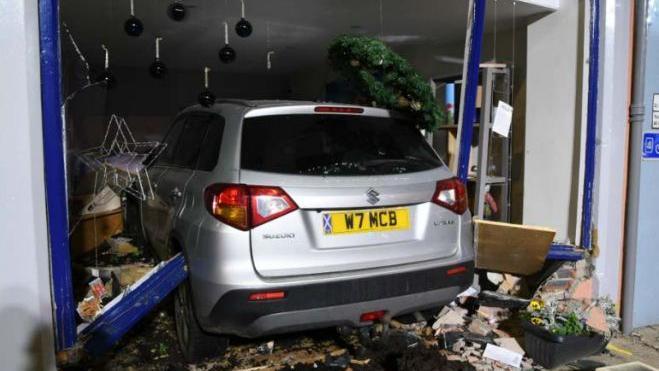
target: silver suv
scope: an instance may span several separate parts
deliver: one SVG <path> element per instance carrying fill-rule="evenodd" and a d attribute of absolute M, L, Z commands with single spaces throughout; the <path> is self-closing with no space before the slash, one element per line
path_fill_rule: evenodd
<path fill-rule="evenodd" d="M 148 241 L 162 259 L 182 250 L 189 268 L 189 282 L 179 288 L 175 299 L 177 331 L 183 352 L 188 360 L 196 360 L 226 347 L 228 335 L 251 337 L 330 326 L 365 326 L 382 319 L 444 305 L 473 282 L 472 228 L 465 186 L 453 176 L 411 121 L 393 112 L 377 108 L 307 102 L 258 101 L 222 101 L 209 108 L 194 105 L 179 114 L 165 138 L 166 149 L 150 172 L 157 197 L 141 204 L 142 225 Z"/>

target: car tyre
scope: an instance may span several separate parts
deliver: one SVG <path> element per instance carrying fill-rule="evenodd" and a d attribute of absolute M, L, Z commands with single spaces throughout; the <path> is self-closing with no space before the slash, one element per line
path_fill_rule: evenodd
<path fill-rule="evenodd" d="M 177 336 L 180 348 L 186 361 L 193 363 L 201 361 L 212 356 L 220 356 L 225 352 L 229 342 L 227 337 L 211 335 L 203 331 L 198 322 L 194 313 L 190 287 L 187 280 L 178 287 L 175 297 L 175 319 Z"/>

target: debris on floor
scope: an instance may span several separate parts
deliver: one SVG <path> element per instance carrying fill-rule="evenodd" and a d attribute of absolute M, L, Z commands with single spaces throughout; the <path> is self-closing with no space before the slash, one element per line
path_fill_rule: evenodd
<path fill-rule="evenodd" d="M 564 363 L 562 358 L 543 359 L 550 352 L 545 350 L 536 358 L 533 353 L 538 347 L 530 350 L 525 336 L 528 326 L 556 337 L 569 337 L 571 332 L 583 331 L 581 335 L 589 337 L 599 336 L 601 343 L 594 348 L 588 348 L 585 355 L 602 351 L 617 328 L 618 322 L 612 303 L 606 299 L 594 298 L 588 288 L 588 269 L 573 263 L 569 263 L 552 275 L 528 300 L 516 296 L 524 285 L 522 278 L 508 274 L 490 275 L 490 280 L 496 283 L 494 290 L 481 291 L 476 287 L 466 291 L 454 301 L 440 309 L 393 318 L 385 317 L 382 322 L 356 329 L 329 329 L 290 334 L 255 340 L 234 339 L 226 355 L 195 365 L 186 365 L 177 346 L 172 314 L 162 310 L 151 322 L 150 333 L 137 335 L 137 339 L 116 358 L 129 360 L 118 362 L 121 370 L 132 364 L 137 369 L 173 369 L 213 370 L 220 369 L 251 370 L 401 370 L 419 371 L 432 370 L 539 370 L 550 361 Z M 620 347 L 609 345 L 610 357 L 628 357 Z M 568 284 L 566 291 L 559 293 L 555 291 L 557 280 Z M 163 367 L 138 362 L 139 357 L 146 356 Z M 97 280 L 87 291 L 96 293 L 103 292 Z M 535 315 L 543 321 L 535 325 L 529 324 Z M 127 347 L 128 338 L 120 346 Z M 556 330 L 548 324 L 559 325 Z M 118 273 L 112 270 L 112 275 L 118 277 Z M 96 304 L 90 300 L 89 306 Z"/>
<path fill-rule="evenodd" d="M 256 348 L 256 352 L 260 354 L 272 354 L 274 347 L 274 341 L 269 341 L 269 342 L 262 344 Z"/>
<path fill-rule="evenodd" d="M 106 240 L 110 248 L 109 252 L 116 255 L 120 257 L 124 257 L 128 255 L 137 255 L 140 253 L 140 249 L 136 246 L 131 243 L 132 239 L 125 237 L 116 237 L 112 238 L 109 238 Z"/>
<path fill-rule="evenodd" d="M 93 251 L 79 256 L 73 268 L 76 285 L 75 290 L 78 301 L 77 311 L 82 322 L 88 323 L 94 320 L 102 310 L 103 306 L 107 304 L 153 269 L 156 265 L 153 259 L 143 255 L 143 250 L 132 243 L 132 238 L 121 236 L 113 236 L 108 238 Z"/>

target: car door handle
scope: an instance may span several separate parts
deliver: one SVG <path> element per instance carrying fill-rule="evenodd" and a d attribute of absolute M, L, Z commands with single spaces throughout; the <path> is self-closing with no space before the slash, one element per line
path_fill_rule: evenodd
<path fill-rule="evenodd" d="M 179 198 L 182 196 L 182 192 L 176 187 L 170 191 L 170 197 L 173 199 Z"/>

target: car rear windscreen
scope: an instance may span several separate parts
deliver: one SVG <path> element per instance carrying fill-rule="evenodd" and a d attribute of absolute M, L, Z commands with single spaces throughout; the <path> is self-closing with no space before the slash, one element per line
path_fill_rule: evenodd
<path fill-rule="evenodd" d="M 241 168 L 246 169 L 267 172 L 303 175 L 379 175 L 409 173 L 433 169 L 442 165 L 441 161 L 412 123 L 402 119 L 352 115 L 320 114 L 295 114 L 254 117 L 244 119 L 242 139 Z"/>

